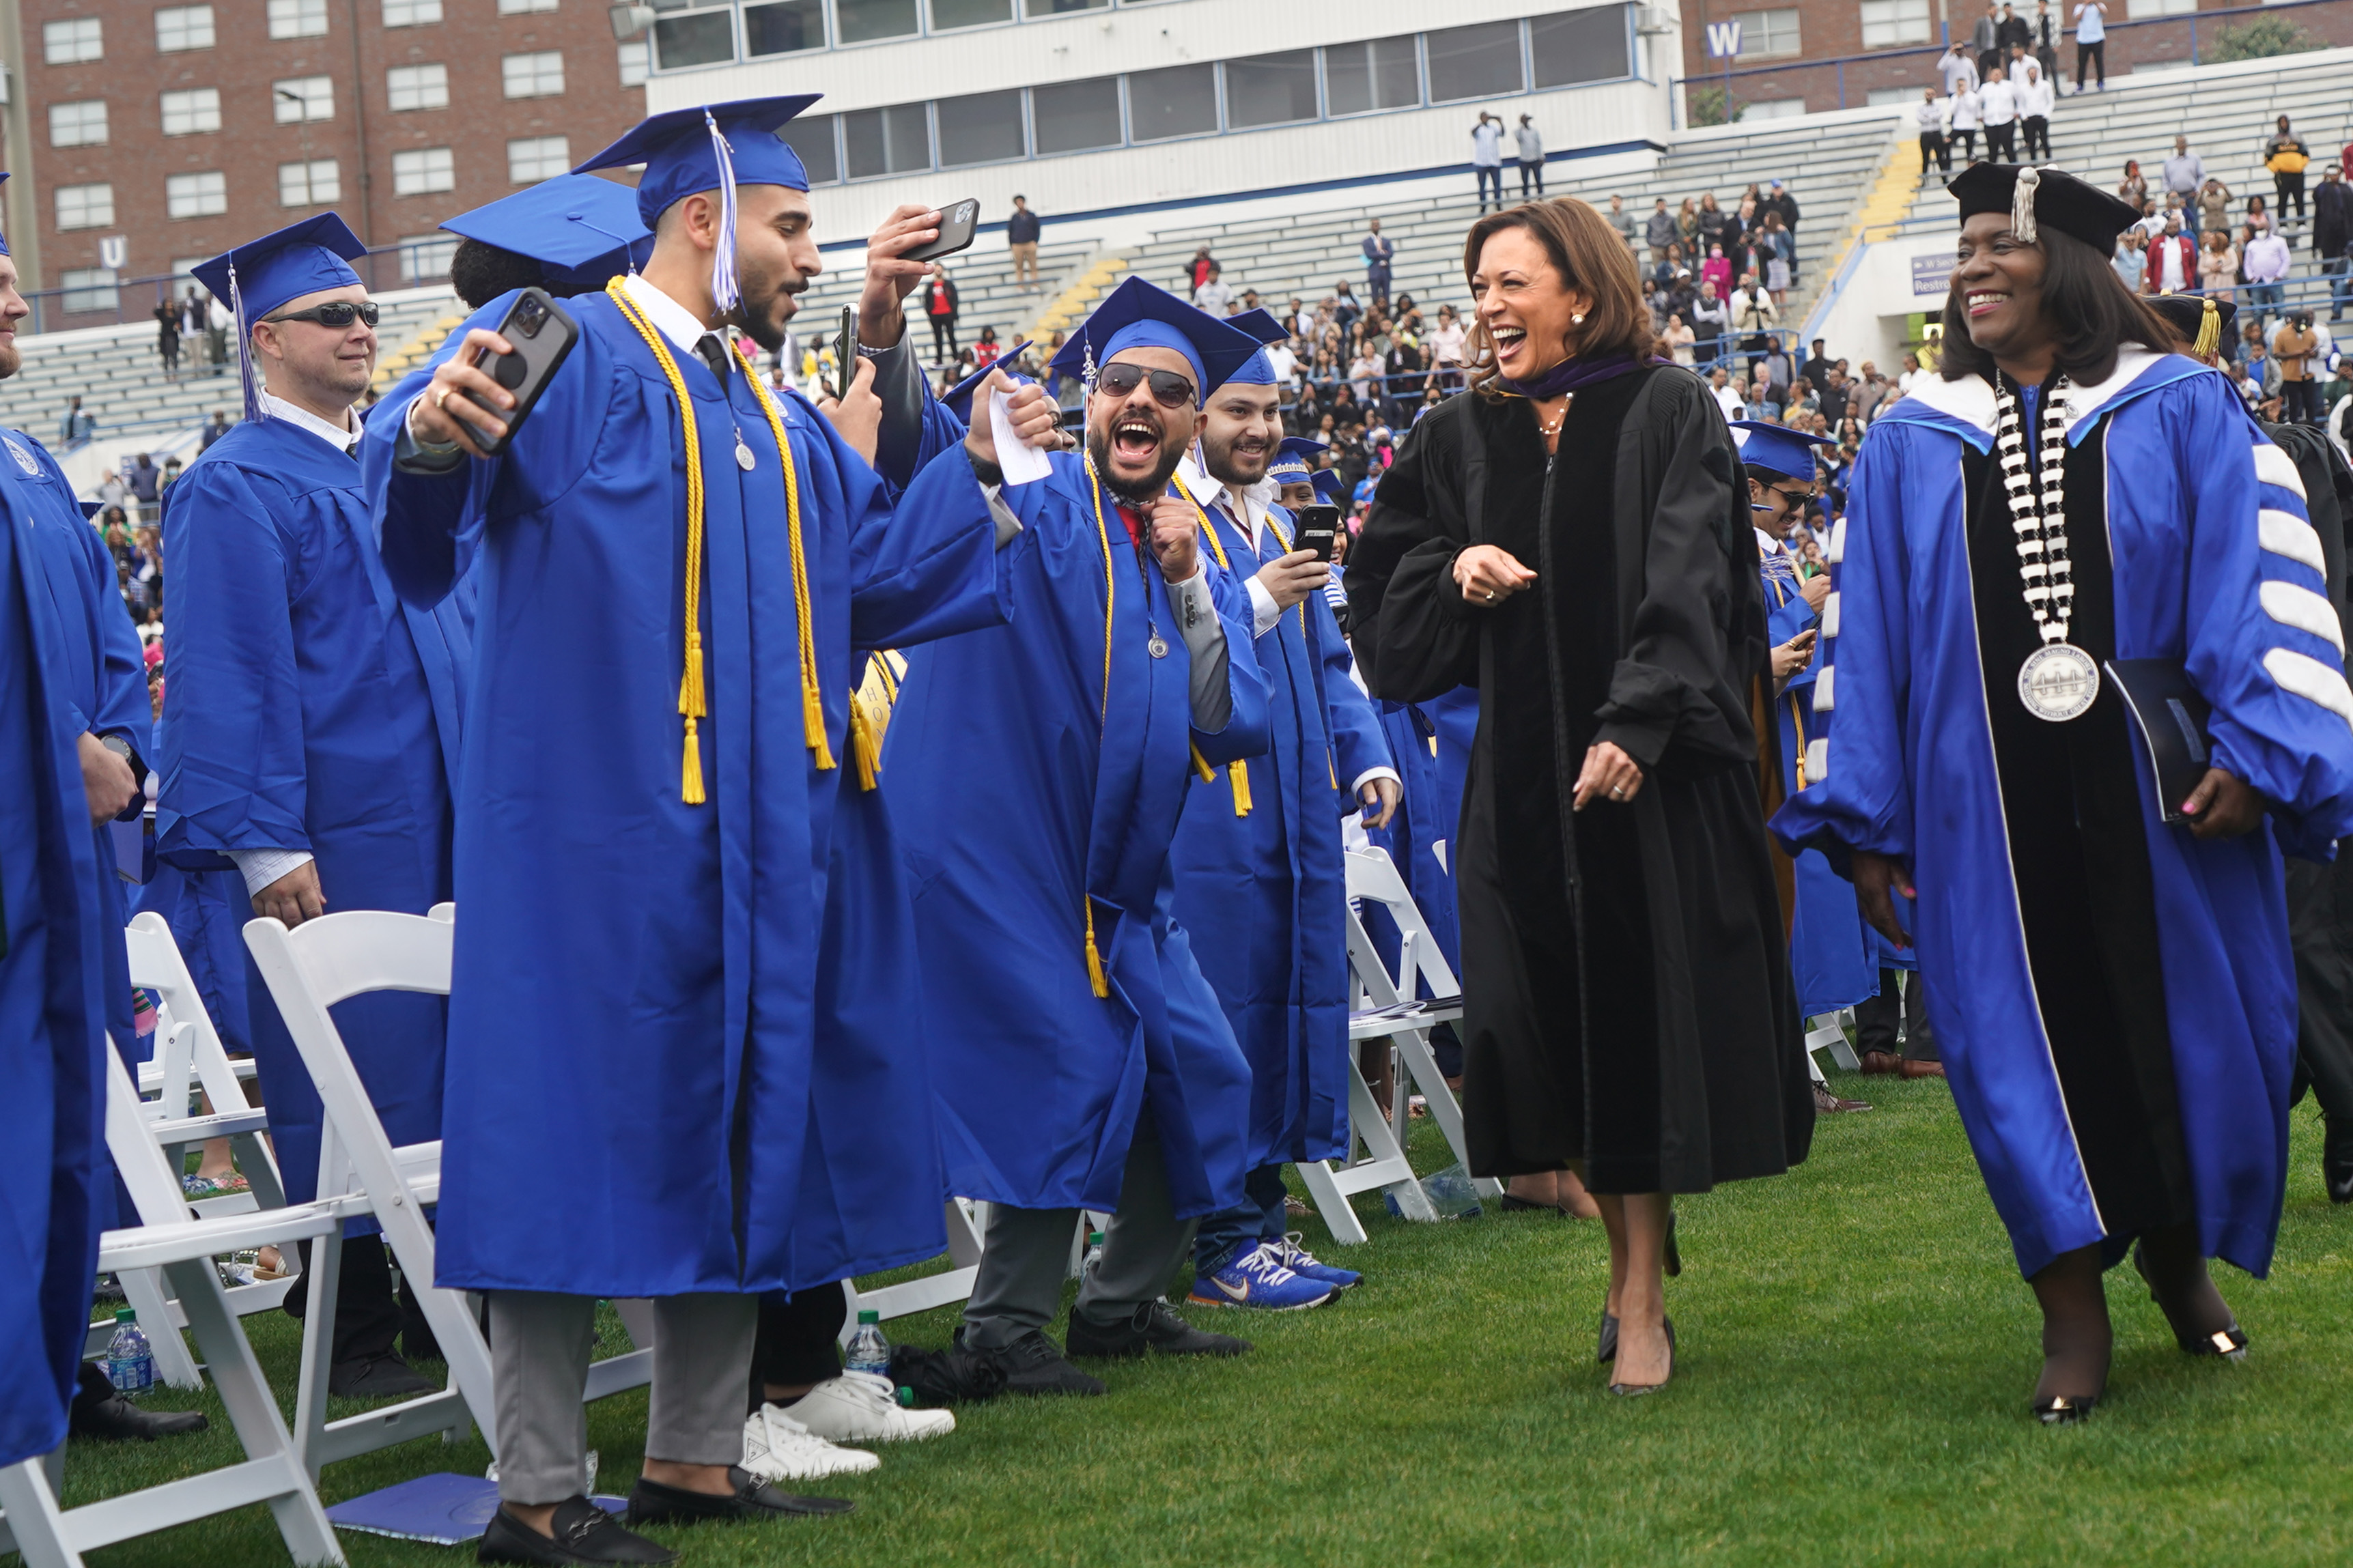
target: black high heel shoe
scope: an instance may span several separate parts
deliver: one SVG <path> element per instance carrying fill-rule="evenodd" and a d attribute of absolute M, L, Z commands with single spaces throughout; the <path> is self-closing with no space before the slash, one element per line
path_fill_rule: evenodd
<path fill-rule="evenodd" d="M 2076 1424 L 2088 1420 L 2098 1402 L 2098 1396 L 2053 1395 L 2033 1400 L 2031 1405 L 2031 1411 L 2042 1424 L 2047 1426 Z"/>
<path fill-rule="evenodd" d="M 1650 1394 L 1666 1386 L 1663 1380 L 1661 1384 L 1638 1385 L 1614 1382 L 1608 1386 L 1611 1394 L 1621 1397 L 1636 1397 Z M 1675 1342 L 1675 1335 L 1671 1317 L 1662 1317 L 1669 1354 L 1668 1378 L 1672 1378 Z M 1609 1335 L 1609 1360 L 1615 1359 L 1617 1319 L 1605 1314 L 1605 1330 Z"/>
<path fill-rule="evenodd" d="M 1615 1314 L 1609 1311 L 1605 1306 L 1600 1321 L 1596 1358 L 1598 1363 L 1607 1364 L 1614 1361 L 1617 1353 L 1619 1334 L 1619 1321 Z"/>
<path fill-rule="evenodd" d="M 2204 1333 L 2185 1333 L 2172 1324 L 2168 1313 L 2168 1327 L 2173 1329 L 2179 1348 L 2187 1355 L 2221 1358 L 2236 1363 L 2245 1361 L 2250 1339 L 2234 1317 L 2225 1329 Z M 2164 1304 L 2147 1271 L 2141 1243 L 2136 1242 L 2130 1255 L 2132 1265 L 2148 1287 L 2151 1300 L 2163 1308 Z"/>

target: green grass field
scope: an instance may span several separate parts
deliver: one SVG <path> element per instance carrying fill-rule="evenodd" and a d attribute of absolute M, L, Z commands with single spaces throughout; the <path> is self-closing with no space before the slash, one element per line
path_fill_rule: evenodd
<path fill-rule="evenodd" d="M 2353 1486 L 2345 1458 L 2353 1380 L 2346 1342 L 2353 1213 L 2332 1211 L 2320 1189 L 2316 1115 L 2299 1108 L 2288 1205 L 2273 1279 L 2221 1279 L 2253 1345 L 2242 1366 L 2185 1359 L 2128 1269 L 2110 1277 L 2119 1345 L 2107 1400 L 2086 1427 L 2044 1430 L 2027 1415 L 2039 1321 L 1981 1187 L 1943 1083 L 1844 1082 L 1879 1109 L 1823 1122 L 1810 1163 L 1784 1179 L 1730 1187 L 1683 1205 L 1683 1276 L 1667 1288 L 1680 1347 L 1673 1384 L 1647 1400 L 1613 1399 L 1591 1352 L 1607 1268 L 1600 1227 L 1525 1213 L 1420 1227 L 1388 1219 L 1376 1196 L 1359 1200 L 1371 1244 L 1325 1255 L 1368 1272 L 1366 1286 L 1332 1308 L 1273 1318 L 1204 1313 L 1258 1346 L 1241 1362 L 1113 1363 L 1107 1399 L 999 1403 L 962 1412 L 952 1437 L 885 1454 L 879 1472 L 828 1485 L 860 1506 L 841 1521 L 656 1531 L 695 1564 L 1271 1564 L 2344 1563 L 2353 1559 Z M 265 1510 L 255 1508 L 100 1553 L 104 1568 L 209 1568 L 286 1561 Z M 69 1504 L 236 1458 L 216 1404 L 211 1434 L 171 1444 L 70 1450 Z M 329 1469 L 328 1502 L 438 1468 L 480 1473 L 487 1452 L 423 1441 Z M 591 1409 L 603 1489 L 624 1492 L 642 1457 L 643 1391 Z M 295 1324 L 274 1314 L 248 1322 L 284 1400 L 294 1390 Z M 470 1563 L 459 1553 L 345 1534 L 353 1564 Z M 944 1345 L 954 1321 L 944 1311 L 889 1325 L 895 1338 Z M 1443 1143 L 1418 1122 L 1413 1152 L 1426 1171 L 1444 1163 Z"/>

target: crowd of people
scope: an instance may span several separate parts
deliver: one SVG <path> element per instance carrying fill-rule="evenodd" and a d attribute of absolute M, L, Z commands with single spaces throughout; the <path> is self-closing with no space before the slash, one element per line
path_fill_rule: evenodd
<path fill-rule="evenodd" d="M 640 1526 L 847 1512 L 783 1484 L 875 1468 L 857 1447 L 953 1429 L 927 1403 L 1108 1391 L 1080 1362 L 1250 1352 L 1168 1304 L 1224 1312 L 1327 1307 L 1363 1281 L 1301 1245 L 1282 1170 L 1349 1151 L 1347 847 L 1385 847 L 1461 982 L 1461 1022 L 1437 1036 L 1476 1174 L 1509 1179 L 1508 1204 L 1599 1217 L 1611 1257 L 1595 1352 L 1615 1394 L 1648 1394 L 1672 1377 L 1676 1200 L 1802 1163 L 1820 1115 L 1862 1112 L 1813 1071 L 1802 1021 L 1855 1008 L 1866 1072 L 1947 1078 L 2044 1322 L 2035 1418 L 2078 1422 L 2105 1397 L 2112 1341 L 2100 1276 L 2129 1250 L 2185 1353 L 2235 1362 L 2250 1345 L 2207 1261 L 2267 1269 L 2282 1201 L 2289 1064 L 2299 1059 L 2327 1115 L 2329 1195 L 2353 1202 L 2353 1026 L 2329 871 L 2282 873 L 2353 830 L 2353 692 L 2344 678 L 2344 454 L 2223 376 L 2233 300 L 2131 290 L 2108 260 L 2140 206 L 2058 170 L 1977 162 L 1952 182 L 1961 239 L 1939 328 L 1895 372 L 1788 345 L 1769 310 L 1794 281 L 1796 205 L 1783 185 L 1635 215 L 1557 197 L 1483 213 L 1462 241 L 1467 310 L 1389 293 L 1390 245 L 1368 228 L 1366 285 L 1270 308 L 1199 252 L 1176 290 L 1131 276 L 1053 341 L 1026 350 L 939 333 L 941 213 L 901 206 L 869 240 L 851 366 L 810 364 L 787 327 L 818 255 L 792 97 L 659 112 L 568 175 L 450 220 L 468 322 L 380 397 L 361 242 L 331 213 L 253 238 L 195 269 L 229 298 L 245 412 L 175 476 L 141 458 L 88 516 L 32 437 L 1 432 L 0 747 L 27 787 L 0 801 L 1 1021 L 27 1045 L 0 1113 L 53 1125 L 35 1289 L 0 1294 L 1 1329 L 47 1347 L 53 1377 L 12 1386 L 1 1464 L 87 1436 L 183 1431 L 88 1381 L 86 1286 L 113 1194 L 91 1115 L 102 1053 L 140 1040 L 120 933 L 131 900 L 166 917 L 256 1065 L 289 1201 L 313 1195 L 324 1116 L 281 1017 L 205 908 L 300 927 L 340 910 L 458 909 L 449 996 L 371 995 L 337 1023 L 392 1142 L 441 1144 L 432 1286 L 482 1297 L 501 1501 L 478 1550 L 489 1563 L 672 1562 Z M 940 1254 L 950 1195 L 988 1203 L 987 1242 L 954 1344 L 863 1372 L 837 1354 L 851 1279 Z M 656 1328 L 645 1461 L 623 1523 L 590 1500 L 582 1398 L 598 1300 L 650 1300 Z M 437 1348 L 373 1236 L 345 1236 L 327 1363 L 337 1394 L 413 1396 Z M 526 410 L 501 370 L 554 301 L 575 342 Z M 101 837 L 153 793 L 159 880 L 128 894 Z M 2134 716 L 2158 699 L 2211 710 L 2182 762 Z M 1055 1344 L 1075 1225 L 1112 1215 Z M 2290 910 L 2314 982 L 2296 1036 Z M 240 1179 L 214 1151 L 192 1181 Z"/>

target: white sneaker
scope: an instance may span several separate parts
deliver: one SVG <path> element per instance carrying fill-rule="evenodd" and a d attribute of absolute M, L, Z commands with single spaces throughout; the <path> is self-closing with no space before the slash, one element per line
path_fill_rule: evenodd
<path fill-rule="evenodd" d="M 773 1404 L 765 1404 L 745 1422 L 743 1468 L 767 1480 L 812 1479 L 840 1474 L 861 1473 L 878 1468 L 881 1461 L 876 1456 L 861 1450 L 844 1448 L 811 1433 L 800 1421 Z"/>
<path fill-rule="evenodd" d="M 846 1371 L 837 1377 L 819 1384 L 792 1406 L 792 1418 L 816 1436 L 837 1443 L 917 1440 L 944 1435 L 955 1430 L 955 1416 L 948 1410 L 902 1408 L 896 1403 L 893 1387 L 886 1378 L 865 1373 Z"/>

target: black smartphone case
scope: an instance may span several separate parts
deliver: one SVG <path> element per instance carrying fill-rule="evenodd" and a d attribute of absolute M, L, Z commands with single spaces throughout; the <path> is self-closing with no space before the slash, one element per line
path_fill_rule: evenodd
<path fill-rule="evenodd" d="M 961 251 L 973 245 L 977 230 L 979 205 L 976 198 L 965 198 L 943 209 L 940 231 L 935 239 L 926 246 L 907 253 L 903 259 L 913 261 L 932 261 Z"/>
<path fill-rule="evenodd" d="M 536 287 L 524 289 L 499 324 L 498 332 L 515 347 L 514 353 L 487 357 L 480 365 L 517 399 L 514 410 L 505 415 L 506 434 L 494 441 L 480 441 L 488 456 L 501 454 L 530 415 L 541 395 L 575 346 L 580 334 L 576 321 L 551 297 Z M 515 323 L 528 300 L 535 300 L 548 313 L 535 335 L 524 336 Z"/>

